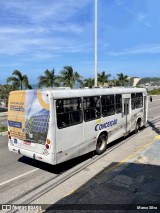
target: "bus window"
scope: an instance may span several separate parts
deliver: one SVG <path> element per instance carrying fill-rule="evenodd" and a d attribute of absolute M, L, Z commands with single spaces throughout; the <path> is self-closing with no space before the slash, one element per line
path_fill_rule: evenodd
<path fill-rule="evenodd" d="M 88 97 L 83 99 L 84 116 L 84 121 L 90 121 L 95 119 L 100 118 L 101 115 L 100 110 L 100 97 Z"/>
<path fill-rule="evenodd" d="M 143 94 L 141 93 L 136 93 L 136 108 L 140 108 L 143 107 Z"/>
<path fill-rule="evenodd" d="M 102 113 L 103 117 L 110 116 L 110 115 L 114 115 L 115 113 L 115 104 L 114 95 L 105 95 L 107 96 L 102 96 L 101 100 L 102 104 Z"/>
<path fill-rule="evenodd" d="M 116 95 L 115 96 L 116 108 L 116 112 L 117 114 L 122 112 L 122 95 L 118 94 Z"/>
<path fill-rule="evenodd" d="M 136 98 L 135 93 L 132 93 L 131 96 L 131 105 L 133 111 L 136 107 Z"/>
<path fill-rule="evenodd" d="M 74 125 L 81 123 L 82 123 L 82 111 L 81 106 L 82 106 L 81 102 L 81 98 L 74 98 L 70 99 L 66 99 L 58 100 L 56 101 L 57 117 L 57 124 L 58 128 L 63 128 Z"/>

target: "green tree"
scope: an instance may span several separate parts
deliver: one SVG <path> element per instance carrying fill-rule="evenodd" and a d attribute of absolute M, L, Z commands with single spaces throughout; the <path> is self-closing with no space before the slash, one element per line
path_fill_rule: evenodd
<path fill-rule="evenodd" d="M 109 80 L 109 86 L 111 87 L 120 86 L 119 81 L 119 80 L 114 78 L 111 80 Z"/>
<path fill-rule="evenodd" d="M 50 71 L 47 69 L 44 73 L 44 75 L 39 76 L 39 80 L 38 87 L 44 87 L 42 86 L 47 87 L 55 87 L 53 86 L 58 87 L 59 85 L 58 78 L 55 74 L 55 70 L 54 68 Z"/>
<path fill-rule="evenodd" d="M 85 79 L 84 82 L 84 86 L 87 87 L 92 88 L 94 85 L 94 78 L 87 78 L 89 79 Z"/>
<path fill-rule="evenodd" d="M 124 73 L 119 73 L 118 75 L 117 73 L 119 84 L 122 86 L 124 86 L 125 83 L 128 82 L 128 76 L 123 74 Z"/>
<path fill-rule="evenodd" d="M 6 107 L 8 105 L 8 101 L 9 93 L 14 90 L 13 86 L 11 85 L 6 85 L 8 84 L 4 85 L 0 85 L 0 99 L 3 99 L 6 104 Z"/>
<path fill-rule="evenodd" d="M 108 83 L 108 78 L 112 75 L 110 74 L 107 75 L 105 71 L 102 71 L 101 75 L 99 72 L 98 75 L 98 81 L 99 85 L 104 86 L 105 83 Z"/>
<path fill-rule="evenodd" d="M 74 84 L 77 82 L 79 82 L 81 85 L 82 81 L 82 77 L 77 73 L 79 72 L 74 72 L 73 68 L 71 67 L 73 66 L 64 66 L 64 67 L 60 74 L 59 78 L 59 82 L 62 83 L 63 83 L 64 86 L 68 87 L 73 88 Z"/>
<path fill-rule="evenodd" d="M 32 87 L 29 83 L 29 81 L 27 75 L 23 75 L 20 71 L 16 70 L 14 70 L 12 74 L 13 76 L 7 78 L 6 82 L 8 83 L 12 82 L 12 85 L 14 89 L 19 89 L 19 87 L 22 91 L 23 85 L 25 89 L 32 89 Z"/>

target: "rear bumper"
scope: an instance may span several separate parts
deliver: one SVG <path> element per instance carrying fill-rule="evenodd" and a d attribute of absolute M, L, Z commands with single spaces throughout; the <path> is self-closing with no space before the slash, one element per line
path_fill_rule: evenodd
<path fill-rule="evenodd" d="M 50 164 L 55 165 L 55 156 L 52 152 L 52 154 L 45 155 L 41 154 L 35 152 L 20 148 L 21 147 L 16 147 L 12 145 L 9 143 L 8 142 L 8 147 L 9 151 L 15 152 L 15 153 L 23 155 L 33 159 L 37 160 Z"/>

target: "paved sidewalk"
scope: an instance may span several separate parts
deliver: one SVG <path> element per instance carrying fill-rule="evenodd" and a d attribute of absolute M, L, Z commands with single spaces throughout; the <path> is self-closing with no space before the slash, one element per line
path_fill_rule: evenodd
<path fill-rule="evenodd" d="M 160 136 L 156 136 L 156 141 L 153 141 L 145 146 L 143 151 L 139 152 L 124 163 L 114 162 L 76 191 L 62 199 L 54 204 L 78 204 L 77 209 L 81 208 L 85 208 L 85 203 L 90 205 L 86 206 L 86 209 L 91 209 L 87 211 L 81 210 L 81 212 L 91 212 L 94 208 L 96 213 L 98 212 L 111 212 L 108 208 L 115 209 L 112 212 L 119 212 L 119 210 L 122 209 L 120 212 L 130 212 L 132 208 L 150 208 L 141 211 L 146 212 L 160 212 L 160 140 Z M 141 210 L 134 210 L 134 212 L 138 212 Z M 128 205 L 120 205 L 118 204 L 130 204 Z M 113 204 L 111 205 L 104 205 L 102 204 Z M 99 210 L 104 208 L 104 211 Z M 57 212 L 63 212 L 62 210 Z M 74 210 L 72 211 L 69 212 L 75 212 Z M 158 210 L 155 208 L 159 208 Z"/>

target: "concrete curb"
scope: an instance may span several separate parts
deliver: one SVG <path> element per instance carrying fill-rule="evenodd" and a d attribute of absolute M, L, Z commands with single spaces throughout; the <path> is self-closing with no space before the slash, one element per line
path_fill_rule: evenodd
<path fill-rule="evenodd" d="M 4 136 L 8 134 L 8 131 L 4 131 L 6 132 L 0 132 L 0 136 Z"/>

